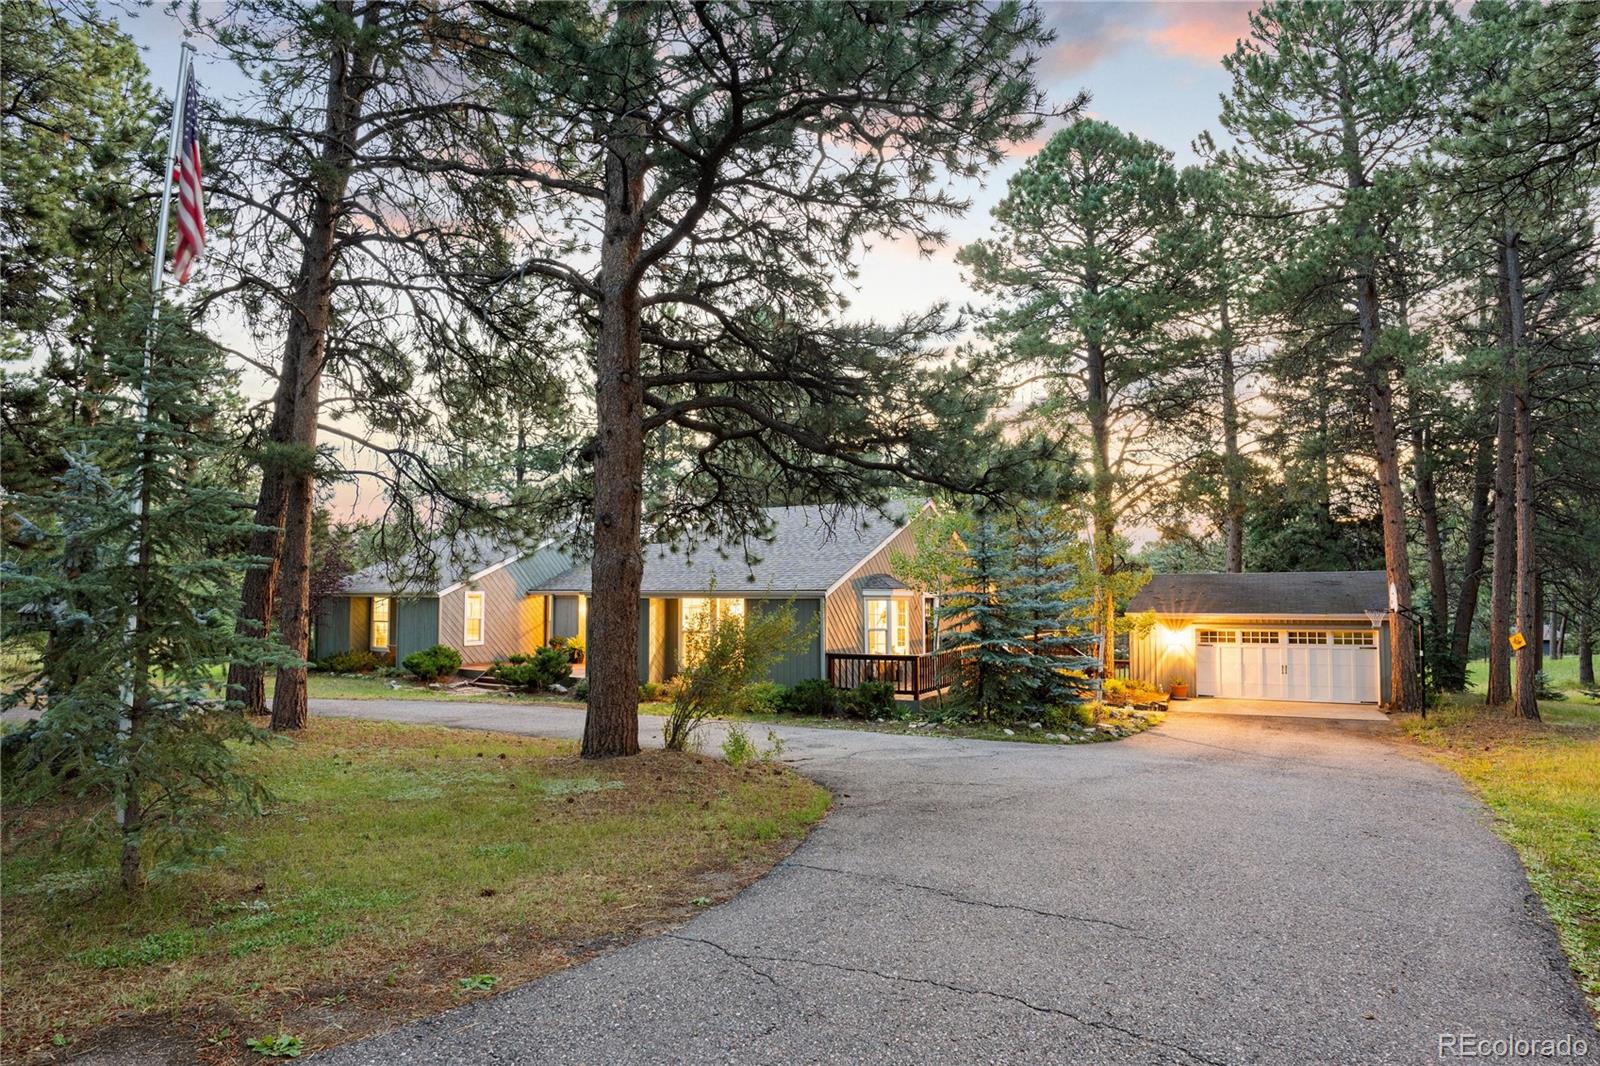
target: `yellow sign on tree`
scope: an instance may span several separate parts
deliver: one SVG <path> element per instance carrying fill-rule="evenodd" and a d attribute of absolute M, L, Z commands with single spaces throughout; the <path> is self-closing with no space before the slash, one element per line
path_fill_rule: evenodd
<path fill-rule="evenodd" d="M 1511 648 L 1516 651 L 1519 651 L 1527 645 L 1527 639 L 1519 632 L 1513 632 L 1509 637 L 1509 643 Z"/>

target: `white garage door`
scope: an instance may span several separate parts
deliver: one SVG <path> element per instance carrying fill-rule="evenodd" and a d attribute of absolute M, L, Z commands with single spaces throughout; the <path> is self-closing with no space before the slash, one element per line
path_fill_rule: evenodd
<path fill-rule="evenodd" d="M 1379 702 L 1379 655 L 1375 629 L 1200 629 L 1196 639 L 1197 695 L 1222 697 L 1344 703 Z"/>

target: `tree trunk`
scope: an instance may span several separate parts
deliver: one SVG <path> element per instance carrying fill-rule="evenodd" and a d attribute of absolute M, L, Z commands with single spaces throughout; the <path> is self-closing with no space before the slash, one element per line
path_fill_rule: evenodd
<path fill-rule="evenodd" d="M 594 468 L 594 519 L 588 642 L 589 694 L 581 752 L 585 758 L 631 755 L 639 752 L 637 655 L 639 598 L 642 575 L 643 392 L 640 371 L 641 313 L 639 268 L 642 250 L 645 158 L 637 118 L 623 114 L 608 128 L 605 173 L 606 200 L 599 275 L 600 315 L 596 357 L 596 435 L 592 448 Z M 618 31 L 632 38 L 642 13 L 636 8 L 627 8 Z"/>
<path fill-rule="evenodd" d="M 1421 416 L 1414 416 L 1412 429 L 1415 493 L 1423 530 L 1429 577 L 1429 623 L 1431 630 L 1430 657 L 1434 649 L 1443 647 L 1448 614 L 1448 588 L 1443 543 L 1438 514 L 1437 492 L 1434 477 L 1433 460 L 1428 443 L 1428 435 L 1421 425 Z"/>
<path fill-rule="evenodd" d="M 1511 379 L 1511 334 L 1505 257 L 1500 256 L 1498 281 L 1499 319 L 1503 364 L 1497 411 L 1496 451 L 1494 475 L 1494 525 L 1489 638 L 1489 667 L 1486 702 L 1491 706 L 1503 706 L 1511 701 L 1511 652 L 1509 641 L 1515 608 L 1514 591 L 1516 577 L 1515 518 L 1516 477 L 1515 464 L 1515 393 Z"/>
<path fill-rule="evenodd" d="M 1581 685 L 1591 687 L 1595 685 L 1594 653 L 1595 637 L 1590 614 L 1586 611 L 1578 619 L 1578 680 Z"/>
<path fill-rule="evenodd" d="M 1085 365 L 1087 400 L 1086 411 L 1091 437 L 1091 463 L 1095 562 L 1100 576 L 1099 625 L 1102 631 L 1101 654 L 1103 677 L 1115 677 L 1115 597 L 1112 587 L 1116 569 L 1115 552 L 1116 523 L 1113 508 L 1114 481 L 1110 457 L 1110 413 L 1105 354 L 1100 342 L 1091 340 L 1087 345 Z M 1096 286 L 1092 277 L 1086 286 L 1092 291 Z"/>
<path fill-rule="evenodd" d="M 1228 573 L 1243 572 L 1243 536 L 1244 506 L 1243 475 L 1238 445 L 1238 419 L 1234 341 L 1231 331 L 1229 295 L 1225 287 L 1220 304 L 1220 324 L 1221 388 L 1226 516 L 1225 535 Z"/>
<path fill-rule="evenodd" d="M 1534 664 L 1535 672 L 1542 672 L 1544 668 L 1546 622 L 1548 616 L 1545 607 L 1545 601 L 1542 577 L 1535 568 L 1532 578 L 1534 591 L 1533 598 L 1533 622 L 1537 637 L 1532 642 L 1534 650 Z M 1520 526 L 1521 516 L 1519 512 L 1519 564 L 1521 559 L 1521 547 L 1522 543 Z M 1519 492 L 1521 491 L 1519 469 Z"/>
<path fill-rule="evenodd" d="M 1515 512 L 1517 568 L 1516 581 L 1518 627 L 1528 641 L 1517 653 L 1512 705 L 1514 713 L 1524 718 L 1539 719 L 1536 677 L 1542 652 L 1542 624 L 1538 602 L 1538 577 L 1534 522 L 1534 465 L 1528 373 L 1522 354 L 1523 318 L 1522 280 L 1520 270 L 1519 234 L 1508 231 L 1502 244 L 1511 345 L 1515 447 Z"/>
<path fill-rule="evenodd" d="M 1454 687 L 1464 687 L 1466 665 L 1470 651 L 1471 632 L 1480 595 L 1488 525 L 1489 499 L 1494 463 L 1494 445 L 1492 437 L 1479 442 L 1474 465 L 1473 495 L 1470 514 L 1465 532 L 1466 548 L 1460 590 L 1456 604 L 1452 629 L 1450 650 Z"/>
<path fill-rule="evenodd" d="M 236 634 L 264 639 L 268 632 L 268 620 L 272 617 L 279 574 L 286 500 L 282 463 L 284 446 L 290 443 L 294 414 L 295 384 L 305 339 L 305 314 L 294 314 L 289 322 L 272 415 L 266 435 L 261 480 L 254 520 L 259 529 L 250 535 L 249 554 L 260 561 L 244 574 L 240 609 L 236 621 Z M 246 714 L 265 714 L 264 669 L 260 664 L 235 662 L 230 664 L 227 684 L 228 698 L 241 703 Z M 312 265 L 305 256 L 302 263 L 302 277 L 309 277 Z M 303 292 L 297 306 L 304 309 Z"/>
<path fill-rule="evenodd" d="M 307 718 L 306 657 L 309 650 L 312 509 L 315 495 L 315 463 L 320 395 L 332 303 L 337 227 L 353 161 L 364 96 L 372 82 L 372 53 L 359 47 L 355 51 L 337 50 L 331 59 L 322 162 L 297 292 L 302 302 L 293 311 L 305 330 L 292 387 L 289 439 L 295 450 L 282 475 L 285 501 L 284 526 L 277 599 L 280 641 L 301 662 L 278 669 L 273 700 L 272 729 L 293 730 L 304 727 Z M 363 21 L 372 30 L 382 11 L 373 4 Z"/>
<path fill-rule="evenodd" d="M 1375 281 L 1369 274 L 1359 280 L 1358 297 L 1361 322 L 1363 361 L 1365 365 L 1381 504 L 1386 576 L 1389 588 L 1391 661 L 1390 706 L 1395 711 L 1416 711 L 1423 706 L 1417 667 L 1412 623 L 1399 609 L 1411 607 L 1411 582 L 1405 529 L 1404 496 L 1401 485 L 1391 390 L 1387 367 L 1379 365 L 1373 351 L 1377 337 L 1377 295 Z"/>

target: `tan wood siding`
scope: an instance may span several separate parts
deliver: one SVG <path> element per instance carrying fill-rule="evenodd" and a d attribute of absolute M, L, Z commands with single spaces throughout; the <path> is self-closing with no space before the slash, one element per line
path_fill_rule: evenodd
<path fill-rule="evenodd" d="M 538 598 L 524 596 L 513 573 L 503 567 L 451 591 L 439 599 L 439 642 L 457 649 L 466 664 L 482 664 L 517 653 L 530 653 L 543 643 L 543 612 L 530 602 Z M 466 645 L 464 638 L 466 593 L 480 590 L 484 595 L 483 644 Z"/>
<path fill-rule="evenodd" d="M 862 594 L 857 584 L 864 578 L 874 575 L 891 575 L 891 557 L 896 552 L 908 555 L 915 553 L 915 542 L 912 527 L 908 526 L 866 559 L 825 601 L 825 621 L 824 646 L 827 652 L 852 653 L 864 652 Z M 922 598 L 920 593 L 902 591 L 909 609 L 909 654 L 924 652 L 924 628 Z"/>
<path fill-rule="evenodd" d="M 349 621 L 349 647 L 356 649 L 370 649 L 371 625 L 370 627 L 372 597 L 353 597 L 350 602 Z"/>

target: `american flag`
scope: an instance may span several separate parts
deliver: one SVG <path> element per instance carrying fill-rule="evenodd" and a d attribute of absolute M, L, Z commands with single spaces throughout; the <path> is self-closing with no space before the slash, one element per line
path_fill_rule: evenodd
<path fill-rule="evenodd" d="M 188 75 L 182 110 L 182 135 L 173 176 L 178 185 L 178 205 L 176 218 L 178 229 L 172 269 L 180 285 L 188 281 L 193 264 L 203 252 L 205 245 L 205 227 L 198 117 L 198 95 L 195 75 L 191 69 Z"/>

